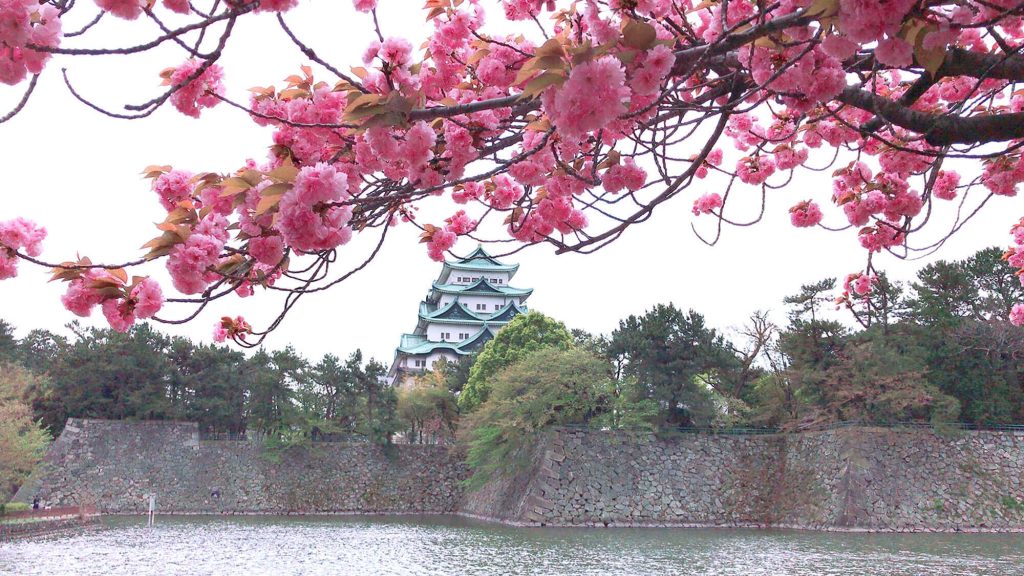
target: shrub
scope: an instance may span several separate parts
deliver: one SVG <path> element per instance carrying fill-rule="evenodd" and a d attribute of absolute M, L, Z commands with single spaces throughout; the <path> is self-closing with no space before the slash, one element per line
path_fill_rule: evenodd
<path fill-rule="evenodd" d="M 614 388 L 607 362 L 585 351 L 577 349 L 565 350 L 547 348 L 532 353 L 499 373 L 487 383 L 490 390 L 489 398 L 468 419 L 465 435 L 469 446 L 467 462 L 475 472 L 468 482 L 469 488 L 478 488 L 498 473 L 509 471 L 521 464 L 525 454 L 522 449 L 545 427 L 554 425 L 585 424 L 608 412 L 613 405 Z"/>

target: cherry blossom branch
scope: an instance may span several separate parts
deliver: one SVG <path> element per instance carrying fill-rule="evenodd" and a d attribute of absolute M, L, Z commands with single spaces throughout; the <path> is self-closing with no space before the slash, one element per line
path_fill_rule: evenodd
<path fill-rule="evenodd" d="M 144 52 L 155 48 L 168 41 L 181 36 L 189 32 L 206 28 L 212 24 L 222 21 L 234 19 L 255 9 L 260 3 L 252 2 L 196 23 L 184 26 L 144 44 L 122 48 L 67 48 L 44 46 L 40 46 L 33 44 L 27 44 L 28 48 L 36 51 L 56 54 L 94 56 L 105 55 L 126 55 Z"/>
<path fill-rule="evenodd" d="M 917 111 L 885 97 L 854 87 L 848 87 L 836 97 L 839 101 L 876 114 L 885 121 L 923 135 L 928 144 L 935 146 L 944 146 L 954 144 L 973 144 L 1011 140 L 1024 137 L 1024 113 L 1010 113 L 971 117 L 953 117 Z"/>
<path fill-rule="evenodd" d="M 0 124 L 4 123 L 11 119 L 15 116 L 25 107 L 37 84 L 39 74 L 33 74 L 28 86 L 21 99 L 12 110 L 2 117 L 0 117 Z"/>

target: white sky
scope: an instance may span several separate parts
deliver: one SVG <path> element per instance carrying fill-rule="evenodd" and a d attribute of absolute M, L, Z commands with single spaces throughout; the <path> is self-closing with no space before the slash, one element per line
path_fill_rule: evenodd
<path fill-rule="evenodd" d="M 145 120 L 127 121 L 108 119 L 76 102 L 62 85 L 59 68 L 66 67 L 78 91 L 111 110 L 157 96 L 160 70 L 184 60 L 182 50 L 167 46 L 138 57 L 58 58 L 51 62 L 26 110 L 0 128 L 0 166 L 3 176 L 0 221 L 22 215 L 48 227 L 43 258 L 52 261 L 71 259 L 77 252 L 102 262 L 133 260 L 143 253 L 138 247 L 158 234 L 154 226 L 165 214 L 140 173 L 147 164 L 169 164 L 196 172 L 234 170 L 248 158 L 264 159 L 272 130 L 257 127 L 244 114 L 225 105 L 204 112 L 201 121 L 184 117 L 168 106 Z M 861 269 L 865 259 L 852 230 L 839 233 L 791 228 L 786 209 L 801 200 L 815 197 L 824 208 L 827 223 L 841 224 L 841 217 L 830 205 L 830 172 L 800 174 L 788 189 L 771 192 L 764 223 L 748 228 L 726 228 L 723 240 L 713 249 L 702 244 L 690 231 L 692 201 L 714 185 L 696 186 L 659 208 L 651 220 L 630 230 L 617 242 L 595 254 L 555 256 L 550 246 L 533 247 L 511 258 L 522 265 L 512 285 L 536 289 L 527 304 L 572 326 L 603 334 L 612 331 L 621 318 L 667 301 L 703 313 L 711 326 L 726 329 L 740 325 L 755 309 L 771 309 L 782 323 L 782 297 L 796 292 L 800 284 Z M 378 258 L 365 270 L 330 291 L 304 297 L 265 344 L 272 349 L 291 344 L 312 360 L 328 352 L 344 356 L 356 348 L 389 363 L 400 334 L 414 328 L 418 303 L 441 268 L 429 260 L 413 226 L 395 228 Z M 307 62 L 268 15 L 242 18 L 223 58 L 229 97 L 246 102 L 249 87 L 276 84 Z M 339 67 L 358 66 L 363 49 L 373 39 L 369 16 L 352 12 L 349 0 L 310 0 L 286 17 L 294 30 L 319 53 Z M 63 283 L 47 284 L 47 272 L 21 262 L 19 278 L 0 282 L 0 316 L 24 333 L 35 327 L 64 332 L 63 325 L 76 318 L 60 305 Z M 938 255 L 957 259 L 989 245 L 1006 245 L 1010 226 L 1023 214 L 1019 199 L 996 198 L 983 217 L 965 227 Z M 242 314 L 260 328 L 280 310 L 280 294 L 259 293 L 252 299 L 231 298 L 207 309 L 189 325 L 159 329 L 209 342 L 214 324 L 224 314 Z M 425 37 L 419 1 L 381 0 L 380 18 L 385 35 L 406 36 L 416 45 Z M 153 32 L 153 25 L 142 22 L 127 24 L 107 19 L 87 35 L 94 47 L 101 36 L 107 46 L 126 45 Z M 922 262 L 903 263 L 885 255 L 875 261 L 896 278 L 910 278 Z M 371 238 L 358 239 L 339 249 L 339 262 L 358 262 L 365 258 Z M 423 221 L 438 223 L 455 205 L 444 203 L 445 211 L 426 206 Z M 3 111 L 20 98 L 21 88 L 1 87 Z M 142 271 L 166 280 L 162 260 Z M 107 325 L 98 310 L 85 324 Z M 706 231 L 714 222 L 707 215 L 695 222 Z M 474 247 L 467 238 L 455 250 L 464 253 Z M 83 1 L 76 16 L 92 16 Z M 754 189 L 739 189 L 735 193 L 756 198 Z M 498 21 L 499 13 L 489 10 L 490 25 Z M 334 81 L 321 70 L 317 78 Z"/>

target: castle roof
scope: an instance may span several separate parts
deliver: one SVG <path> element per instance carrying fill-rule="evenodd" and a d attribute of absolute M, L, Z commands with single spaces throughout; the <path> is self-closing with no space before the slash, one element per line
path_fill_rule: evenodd
<path fill-rule="evenodd" d="M 519 264 L 509 265 L 501 262 L 486 252 L 482 246 L 478 246 L 474 251 L 464 258 L 454 261 L 445 261 L 437 283 L 443 284 L 447 283 L 452 271 L 457 270 L 483 273 L 490 272 L 507 272 L 510 278 L 515 274 L 519 267 Z"/>
<path fill-rule="evenodd" d="M 510 301 L 499 310 L 491 314 L 481 314 L 470 310 L 456 298 L 444 306 L 431 312 L 427 303 L 421 303 L 419 316 L 420 324 L 433 323 L 469 325 L 496 323 L 504 324 L 508 322 L 516 315 L 527 311 L 526 307 L 520 307 L 514 301 Z"/>
<path fill-rule="evenodd" d="M 460 342 L 430 342 L 425 335 L 411 334 L 403 334 L 400 345 L 396 352 L 412 355 L 428 355 L 437 350 L 448 350 L 460 355 L 467 355 L 476 350 L 494 336 L 494 331 L 490 325 L 484 325 L 475 333 L 468 338 Z"/>
<path fill-rule="evenodd" d="M 508 286 L 501 286 L 492 284 L 482 277 L 474 283 L 470 284 L 445 284 L 434 282 L 432 286 L 432 299 L 436 299 L 441 293 L 461 295 L 488 295 L 515 296 L 524 299 L 533 293 L 533 289 L 525 289 Z"/>

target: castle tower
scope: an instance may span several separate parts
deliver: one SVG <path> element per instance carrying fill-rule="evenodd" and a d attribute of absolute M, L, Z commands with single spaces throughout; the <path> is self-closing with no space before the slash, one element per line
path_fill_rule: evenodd
<path fill-rule="evenodd" d="M 480 349 L 497 331 L 515 316 L 528 310 L 524 303 L 533 290 L 514 288 L 509 285 L 519 266 L 501 263 L 479 246 L 465 258 L 455 261 L 445 261 L 441 273 L 420 305 L 417 325 L 412 333 L 403 334 L 387 377 L 390 384 L 400 384 L 407 377 L 430 369 L 437 360 L 445 358 L 453 362 Z"/>

